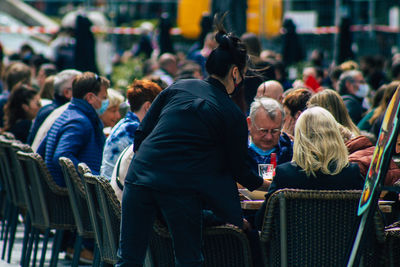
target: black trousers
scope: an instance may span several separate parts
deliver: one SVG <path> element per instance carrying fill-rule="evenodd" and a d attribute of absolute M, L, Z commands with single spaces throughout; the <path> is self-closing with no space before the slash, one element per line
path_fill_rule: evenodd
<path fill-rule="evenodd" d="M 141 266 L 143 265 L 152 229 L 158 210 L 160 210 L 167 224 L 173 240 L 176 266 L 201 266 L 204 260 L 201 250 L 202 234 L 202 204 L 200 198 L 192 193 L 179 193 L 179 194 L 160 192 L 144 186 L 139 186 L 125 182 L 122 203 L 122 211 L 121 228 L 120 245 L 118 253 L 119 258 L 118 267 L 124 267 Z"/>

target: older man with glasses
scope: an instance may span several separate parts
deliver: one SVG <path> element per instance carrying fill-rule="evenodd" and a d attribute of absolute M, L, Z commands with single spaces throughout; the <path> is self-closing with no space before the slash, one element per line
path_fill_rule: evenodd
<path fill-rule="evenodd" d="M 285 114 L 284 113 L 282 105 L 272 98 L 261 97 L 263 98 L 256 98 L 250 108 L 250 114 L 247 120 L 248 127 L 250 136 L 249 139 L 248 154 L 256 161 L 252 163 L 254 169 L 258 171 L 258 164 L 267 164 L 271 163 L 271 154 L 276 153 L 276 161 L 278 165 L 286 162 L 291 161 L 293 153 L 292 146 L 292 142 L 287 134 L 281 131 L 283 124 Z"/>

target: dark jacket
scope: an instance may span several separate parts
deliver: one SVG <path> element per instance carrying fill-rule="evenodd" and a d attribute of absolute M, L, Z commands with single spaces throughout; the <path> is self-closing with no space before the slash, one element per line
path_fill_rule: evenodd
<path fill-rule="evenodd" d="M 333 176 L 324 174 L 321 172 L 317 172 L 316 177 L 308 177 L 304 171 L 294 162 L 288 162 L 276 167 L 276 174 L 270 187 L 265 200 L 262 206 L 256 215 L 256 227 L 260 230 L 262 227 L 266 205 L 266 204 L 271 194 L 280 189 L 287 188 L 301 189 L 318 190 L 362 190 L 364 182 L 360 174 L 360 170 L 357 164 L 351 163 L 338 174 Z"/>
<path fill-rule="evenodd" d="M 358 123 L 362 118 L 363 113 L 367 110 L 362 106 L 362 103 L 363 99 L 351 94 L 346 94 L 342 96 L 343 101 L 352 120 L 355 124 L 359 124 Z"/>
<path fill-rule="evenodd" d="M 13 134 L 15 138 L 23 143 L 27 143 L 27 139 L 30 127 L 31 127 L 32 123 L 32 121 L 27 119 L 22 119 L 24 120 L 18 120 L 8 131 L 12 133 Z"/>
<path fill-rule="evenodd" d="M 102 152 L 105 141 L 105 137 L 103 133 L 103 125 L 94 108 L 86 101 L 82 99 L 77 99 L 73 98 L 70 105 L 68 107 L 55 122 L 38 148 L 38 153 L 43 157 L 48 168 L 55 182 L 59 185 L 65 187 L 65 183 L 59 162 L 59 157 L 66 157 L 71 159 L 75 166 L 81 162 L 85 162 L 94 173 L 99 175 L 102 157 Z"/>
<path fill-rule="evenodd" d="M 223 84 L 214 78 L 209 78 L 205 81 L 191 79 L 178 81 L 162 92 L 155 100 L 135 134 L 134 146 L 136 155 L 131 163 L 125 182 L 146 186 L 156 190 L 180 193 L 190 191 L 204 199 L 212 210 L 219 216 L 231 223 L 238 225 L 242 223 L 241 209 L 237 189 L 236 182 L 252 190 L 262 185 L 263 179 L 252 171 L 248 165 L 247 142 L 247 128 L 245 116 L 230 99 Z"/>

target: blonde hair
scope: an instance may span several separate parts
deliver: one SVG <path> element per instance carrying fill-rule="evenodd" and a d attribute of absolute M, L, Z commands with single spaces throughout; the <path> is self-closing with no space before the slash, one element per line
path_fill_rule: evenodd
<path fill-rule="evenodd" d="M 124 102 L 124 99 L 123 95 L 116 90 L 111 88 L 110 87 L 107 91 L 109 102 L 109 107 L 111 107 L 118 106 Z"/>
<path fill-rule="evenodd" d="M 345 145 L 335 119 L 330 112 L 323 108 L 319 107 L 311 107 L 302 113 L 297 120 L 295 127 L 295 135 L 293 149 L 293 161 L 306 172 L 307 176 L 316 176 L 316 172 L 320 171 L 325 174 L 335 175 L 341 172 L 343 168 L 348 165 L 348 151 Z"/>
<path fill-rule="evenodd" d="M 347 128 L 356 136 L 360 135 L 360 131 L 351 119 L 346 107 L 340 95 L 335 91 L 330 89 L 326 89 L 314 95 L 309 99 L 308 106 L 319 106 L 324 108 L 330 112 L 339 124 L 340 124 Z"/>

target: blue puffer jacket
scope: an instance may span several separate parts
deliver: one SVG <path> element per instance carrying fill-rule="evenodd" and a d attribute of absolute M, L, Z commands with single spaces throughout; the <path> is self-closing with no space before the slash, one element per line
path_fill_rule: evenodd
<path fill-rule="evenodd" d="M 103 132 L 103 125 L 94 108 L 86 100 L 73 98 L 69 106 L 55 122 L 49 131 L 47 135 L 38 148 L 38 153 L 43 157 L 48 168 L 53 177 L 54 181 L 59 185 L 65 187 L 65 183 L 58 159 L 63 156 L 71 159 L 76 167 L 79 162 L 85 162 L 90 168 L 94 174 L 99 174 L 102 158 L 102 152 L 105 140 Z"/>

